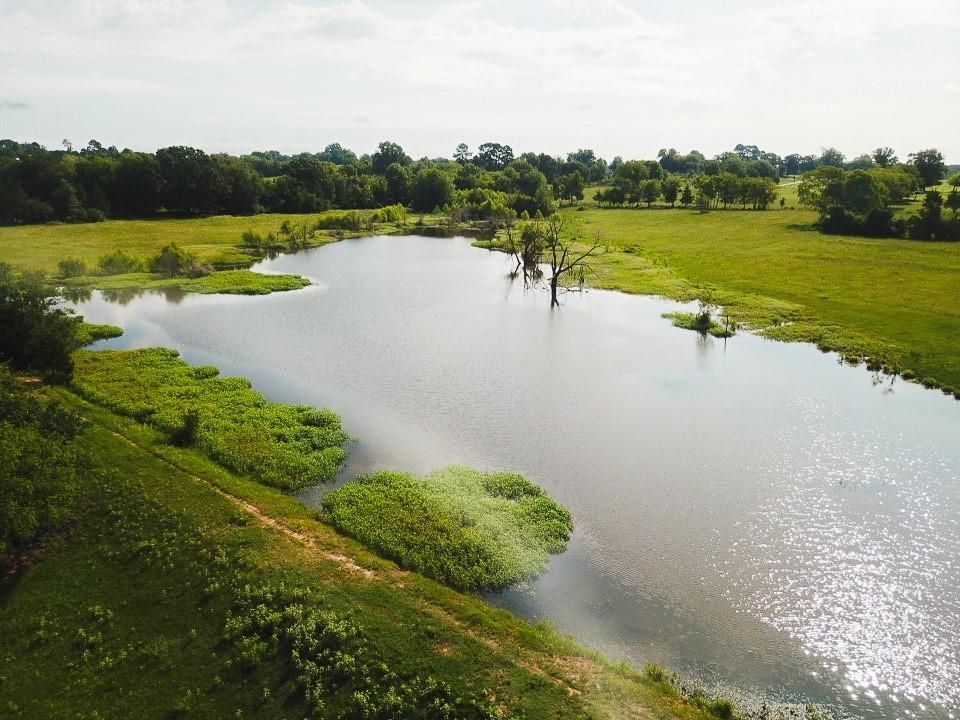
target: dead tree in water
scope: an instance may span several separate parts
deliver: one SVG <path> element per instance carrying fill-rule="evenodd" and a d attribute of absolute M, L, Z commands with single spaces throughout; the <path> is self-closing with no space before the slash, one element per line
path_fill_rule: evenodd
<path fill-rule="evenodd" d="M 552 215 L 545 221 L 542 232 L 542 247 L 538 253 L 544 263 L 550 265 L 551 271 L 549 281 L 551 293 L 551 307 L 559 305 L 557 294 L 563 276 L 569 274 L 578 281 L 579 287 L 583 287 L 586 272 L 590 270 L 589 258 L 599 255 L 602 251 L 602 244 L 599 236 L 584 250 L 581 236 L 578 228 L 568 215 L 558 212 Z"/>

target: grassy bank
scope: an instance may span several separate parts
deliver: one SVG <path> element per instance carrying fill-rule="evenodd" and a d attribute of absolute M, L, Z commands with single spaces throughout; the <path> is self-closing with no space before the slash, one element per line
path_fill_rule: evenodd
<path fill-rule="evenodd" d="M 35 269 L 54 275 L 59 261 L 68 257 L 80 259 L 92 268 L 104 254 L 121 248 L 134 257 L 145 258 L 154 254 L 171 241 L 195 255 L 205 264 L 227 264 L 249 262 L 249 257 L 238 252 L 242 233 L 247 230 L 263 233 L 276 232 L 285 219 L 294 224 L 315 220 L 317 214 L 303 215 L 263 214 L 250 216 L 218 216 L 199 219 L 113 220 L 96 223 L 0 227 L 0 250 L 8 263 L 20 269 Z"/>
<path fill-rule="evenodd" d="M 654 293 L 685 300 L 706 295 L 736 321 L 776 339 L 813 342 L 851 356 L 860 356 L 921 379 L 928 378 L 960 395 L 960 304 L 956 300 L 960 282 L 960 244 L 872 239 L 823 235 L 812 226 L 814 215 L 805 210 L 719 211 L 703 214 L 693 211 L 592 209 L 577 213 L 587 234 L 599 232 L 612 251 L 600 259 L 595 285 L 629 292 Z"/>
<path fill-rule="evenodd" d="M 301 289 L 310 285 L 310 281 L 300 276 L 288 274 L 269 274 L 259 273 L 248 270 L 224 270 L 193 278 L 167 277 L 157 273 L 138 272 L 115 275 L 98 275 L 82 276 L 65 280 L 70 290 L 96 289 L 106 291 L 173 288 L 186 292 L 202 294 L 230 294 L 259 295 Z"/>
<path fill-rule="evenodd" d="M 665 684 L 604 661 L 544 627 L 534 627 L 482 602 L 400 569 L 332 530 L 299 501 L 220 468 L 196 450 L 169 445 L 167 435 L 60 389 L 47 391 L 88 420 L 81 439 L 100 468 L 83 487 L 82 510 L 69 530 L 33 558 L 32 565 L 0 593 L 0 708 L 11 718 L 76 717 L 234 717 L 295 718 L 306 717 L 602 717 L 695 718 L 708 716 L 681 699 Z"/>

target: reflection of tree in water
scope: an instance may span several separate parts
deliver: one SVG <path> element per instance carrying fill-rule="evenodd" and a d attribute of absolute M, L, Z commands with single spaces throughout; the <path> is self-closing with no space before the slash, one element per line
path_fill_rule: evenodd
<path fill-rule="evenodd" d="M 92 297 L 92 292 L 90 288 L 74 287 L 65 287 L 61 289 L 60 293 L 63 298 L 69 302 L 76 303 L 88 302 Z"/>
<path fill-rule="evenodd" d="M 898 376 L 895 374 L 886 374 L 881 370 L 873 371 L 871 375 L 871 384 L 875 387 L 883 385 L 881 391 L 885 394 L 893 394 L 895 391 L 894 386 Z"/>
<path fill-rule="evenodd" d="M 105 301 L 125 306 L 134 300 L 146 295 L 162 295 L 167 302 L 174 304 L 180 304 L 185 298 L 187 294 L 184 290 L 176 287 L 156 288 L 134 288 L 107 289 L 99 291 Z M 87 294 L 84 300 L 90 300 L 89 290 Z"/>

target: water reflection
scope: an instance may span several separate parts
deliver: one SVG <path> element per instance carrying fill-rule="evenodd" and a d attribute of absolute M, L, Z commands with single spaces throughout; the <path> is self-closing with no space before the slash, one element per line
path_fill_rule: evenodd
<path fill-rule="evenodd" d="M 548 295 L 509 278 L 511 258 L 470 248 L 466 241 L 410 236 L 347 241 L 265 263 L 265 270 L 306 275 L 318 284 L 302 291 L 252 298 L 188 295 L 176 305 L 157 295 L 143 295 L 118 306 L 97 293 L 79 308 L 91 321 L 121 324 L 128 334 L 101 346 L 172 345 L 191 362 L 217 364 L 227 373 L 248 375 L 272 399 L 334 407 L 355 439 L 344 475 L 390 467 L 420 473 L 451 462 L 524 473 L 572 509 L 578 526 L 567 553 L 552 560 L 546 576 L 492 599 L 533 619 L 548 618 L 560 629 L 620 657 L 661 662 L 714 682 L 836 704 L 860 717 L 895 718 L 911 713 L 940 718 L 960 703 L 960 579 L 959 548 L 960 406 L 941 395 L 837 363 L 810 346 L 774 343 L 743 333 L 726 342 L 675 328 L 659 315 L 678 306 L 661 300 L 601 292 L 568 294 L 562 310 L 550 312 Z"/>

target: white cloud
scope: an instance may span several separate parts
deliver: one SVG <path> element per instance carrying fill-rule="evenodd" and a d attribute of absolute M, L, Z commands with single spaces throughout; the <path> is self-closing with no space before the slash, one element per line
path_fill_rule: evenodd
<path fill-rule="evenodd" d="M 949 0 L 931 0 L 911 8 L 893 0 L 800 0 L 719 4 L 692 0 L 679 7 L 625 0 L 553 0 L 542 3 L 490 0 L 421 3 L 366 0 L 288 0 L 284 2 L 209 0 L 81 0 L 24 4 L 0 0 L 0 91 L 29 103 L 32 109 L 15 114 L 22 137 L 59 138 L 74 132 L 146 148 L 165 142 L 193 142 L 214 149 L 243 150 L 271 145 L 307 150 L 339 139 L 367 151 L 386 135 L 404 143 L 415 154 L 445 154 L 456 141 L 500 140 L 518 147 L 557 152 L 575 145 L 592 145 L 605 154 L 651 154 L 662 145 L 716 152 L 736 142 L 759 142 L 776 151 L 815 150 L 822 144 L 835 144 L 854 155 L 864 143 L 940 145 L 949 155 L 960 157 L 960 146 L 946 119 L 960 111 L 960 98 L 949 90 L 960 55 L 952 36 L 960 21 Z M 32 112 L 72 100 L 70 115 Z"/>

